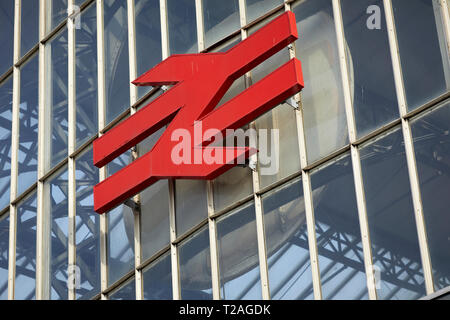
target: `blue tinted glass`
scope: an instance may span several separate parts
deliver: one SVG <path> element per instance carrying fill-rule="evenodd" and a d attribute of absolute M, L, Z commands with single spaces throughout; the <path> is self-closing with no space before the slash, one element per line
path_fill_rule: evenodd
<path fill-rule="evenodd" d="M 433 269 L 434 285 L 436 290 L 441 289 L 450 285 L 450 205 L 450 199 L 449 195 L 450 185 L 450 133 L 449 129 L 450 117 L 450 103 L 446 102 L 443 106 L 419 118 L 412 123 L 412 132 L 414 139 L 414 144 L 421 191 L 423 208 L 431 261 Z"/>
<path fill-rule="evenodd" d="M 197 30 L 196 21 L 195 0 L 167 0 L 167 11 L 169 31 L 169 42 L 170 54 L 193 53 L 198 52 L 197 39 Z"/>
<path fill-rule="evenodd" d="M 47 24 L 47 32 L 51 31 L 52 30 L 62 22 L 67 16 L 67 10 L 68 6 L 67 4 L 67 0 L 47 0 L 46 6 L 47 10 L 48 19 Z"/>
<path fill-rule="evenodd" d="M 207 218 L 206 182 L 202 180 L 176 180 L 175 183 L 176 219 L 176 223 L 177 235 L 181 235 L 202 221 Z"/>
<path fill-rule="evenodd" d="M 308 245 L 306 219 L 303 198 L 303 190 L 301 180 L 298 179 L 282 187 L 263 196 L 262 201 L 264 213 L 264 224 L 266 239 L 267 252 L 269 272 L 269 285 L 271 293 L 271 298 L 275 300 L 308 300 L 313 299 L 313 291 L 309 249 Z"/>
<path fill-rule="evenodd" d="M 2 50 L 0 50 L 0 76 L 13 66 L 13 51 L 14 43 L 13 45 L 14 25 L 14 1 L 8 0 L 10 1 L 0 1 L 0 43 Z"/>
<path fill-rule="evenodd" d="M 416 299 L 426 295 L 414 212 L 412 201 L 402 131 L 397 130 L 361 148 L 361 162 L 370 236 L 372 248 L 373 263 L 380 276 L 377 290 L 379 299 Z"/>
<path fill-rule="evenodd" d="M 0 121 L 1 119 L 0 128 L 0 200 L 0 208 L 4 208 L 9 204 L 10 198 L 10 185 L 11 163 L 11 141 L 12 119 L 12 76 L 0 85 Z"/>
<path fill-rule="evenodd" d="M 8 265 L 9 243 L 9 214 L 5 214 L 0 217 L 0 300 L 8 300 Z"/>
<path fill-rule="evenodd" d="M 21 3 L 21 56 L 25 55 L 30 49 L 37 45 L 39 36 L 39 1 L 33 0 L 22 0 Z"/>
<path fill-rule="evenodd" d="M 239 0 L 230 0 L 226 1 L 220 0 L 203 0 L 203 14 L 205 38 L 205 47 L 208 47 L 236 31 L 240 29 L 239 4 Z"/>
<path fill-rule="evenodd" d="M 35 298 L 36 277 L 36 254 L 37 206 L 37 198 L 36 194 L 34 194 L 24 202 L 18 206 L 17 214 L 16 249 L 16 268 L 15 291 L 15 299 L 22 300 L 29 300 Z"/>
<path fill-rule="evenodd" d="M 246 0 L 247 12 L 247 23 L 251 22 L 257 18 L 267 13 L 271 10 L 280 5 L 283 4 L 283 0 Z"/>
<path fill-rule="evenodd" d="M 109 300 L 134 300 L 136 299 L 135 290 L 135 280 L 131 279 L 122 286 L 116 291 L 112 293 L 109 297 Z"/>
<path fill-rule="evenodd" d="M 170 254 L 165 254 L 154 263 L 144 270 L 143 276 L 144 280 L 144 300 L 172 300 L 172 284 L 171 263 Z"/>
<path fill-rule="evenodd" d="M 38 137 L 38 115 L 39 111 L 38 100 L 38 79 L 39 59 L 36 54 L 21 70 L 20 82 L 21 81 L 20 97 L 19 146 L 18 159 L 19 163 L 18 172 L 18 193 L 19 195 L 36 182 L 37 178 Z"/>

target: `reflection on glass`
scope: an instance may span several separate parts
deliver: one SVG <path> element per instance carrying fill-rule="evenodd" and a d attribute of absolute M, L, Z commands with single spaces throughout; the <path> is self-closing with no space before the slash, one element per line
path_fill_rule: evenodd
<path fill-rule="evenodd" d="M 172 284 L 171 263 L 170 254 L 166 254 L 153 263 L 143 271 L 144 291 L 144 300 L 172 300 Z"/>
<path fill-rule="evenodd" d="M 384 10 L 383 1 L 363 0 L 357 1 L 346 0 L 341 1 L 344 26 L 345 37 L 350 53 L 350 57 L 355 68 L 349 69 L 353 87 L 353 103 L 358 137 L 363 136 L 399 117 L 399 113 L 391 60 Z M 368 20 L 367 8 L 372 5 L 377 5 L 381 10 L 381 29 L 371 29 L 367 27 Z"/>
<path fill-rule="evenodd" d="M 297 179 L 292 182 L 285 185 L 278 189 L 267 194 L 262 197 L 262 201 L 264 213 L 264 224 L 266 239 L 267 252 L 269 272 L 269 285 L 272 299 L 277 300 L 309 300 L 313 299 L 312 275 L 311 270 L 304 205 L 302 184 L 300 179 Z"/>
<path fill-rule="evenodd" d="M 64 171 L 58 173 L 46 183 L 45 189 L 48 194 L 47 203 L 49 211 L 49 218 L 48 223 L 51 231 L 50 238 L 50 282 L 51 286 L 50 297 L 53 300 L 67 300 L 68 296 L 67 281 L 68 259 L 68 225 L 69 221 L 68 216 L 68 175 L 67 168 L 64 168 Z"/>
<path fill-rule="evenodd" d="M 446 45 L 444 28 L 441 21 L 440 4 L 439 0 L 410 1 L 404 0 L 392 0 L 393 8 L 403 76 L 407 101 L 409 110 L 412 110 L 428 102 L 434 98 L 450 90 L 450 70 L 447 50 Z"/>
<path fill-rule="evenodd" d="M 108 235 L 107 239 L 108 247 L 108 284 L 112 284 L 128 272 L 134 268 L 134 242 L 133 213 L 125 205 L 121 205 L 108 213 Z"/>
<path fill-rule="evenodd" d="M 108 177 L 113 175 L 125 167 L 130 163 L 132 158 L 131 151 L 130 152 L 129 150 L 124 153 L 109 163 L 107 165 L 107 173 Z"/>
<path fill-rule="evenodd" d="M 12 90 L 13 92 L 12 76 L 0 85 L 0 121 L 1 119 L 0 128 L 0 180 L 0 208 L 4 208 L 9 204 L 10 198 L 10 185 L 11 163 L 11 142 L 12 120 Z"/>
<path fill-rule="evenodd" d="M 9 213 L 0 216 L 0 300 L 8 300 L 8 266 L 9 244 Z"/>
<path fill-rule="evenodd" d="M 46 29 L 47 33 L 54 29 L 56 27 L 67 17 L 67 0 L 46 0 L 46 12 L 48 16 Z M 34 1 L 32 0 L 27 0 L 30 1 Z"/>
<path fill-rule="evenodd" d="M 76 180 L 76 232 L 75 236 L 76 240 L 76 263 L 80 270 L 80 288 L 77 289 L 77 299 L 89 299 L 100 292 L 100 216 L 94 210 L 93 187 L 99 182 L 98 170 L 93 164 L 93 154 L 92 149 L 76 160 L 76 170 L 75 174 Z"/>
<path fill-rule="evenodd" d="M 208 227 L 204 227 L 201 231 L 182 244 L 179 248 L 180 279 L 181 297 L 185 300 L 212 300 L 212 294 L 211 265 L 210 255 L 209 236 Z"/>
<path fill-rule="evenodd" d="M 307 150 L 308 154 L 308 161 L 312 162 L 340 148 L 348 142 L 347 127 L 342 89 L 338 52 L 331 0 L 307 0 L 294 7 L 293 11 L 296 15 L 299 38 L 296 43 L 297 55 L 302 64 L 305 87 L 302 92 L 302 101 Z"/>
<path fill-rule="evenodd" d="M 77 109 L 76 122 L 77 131 L 76 133 L 77 147 L 80 147 L 84 142 L 97 133 L 98 124 L 97 107 L 97 39 L 96 16 L 96 6 L 94 4 L 84 11 L 80 17 L 81 21 L 80 29 L 76 29 L 76 111 Z"/>
<path fill-rule="evenodd" d="M 283 0 L 246 0 L 246 4 L 247 8 L 246 12 L 247 14 L 247 23 L 249 23 L 261 16 L 262 16 L 267 13 L 274 8 L 283 4 Z"/>
<path fill-rule="evenodd" d="M 18 206 L 17 213 L 16 246 L 16 264 L 15 293 L 15 300 L 30 300 L 35 298 L 36 278 L 36 253 L 37 207 L 37 197 L 35 192 L 34 194 Z"/>
<path fill-rule="evenodd" d="M 130 106 L 129 94 L 130 90 L 129 67 L 128 36 L 127 1 L 104 0 L 104 32 L 105 50 L 106 108 L 106 118 L 108 124 Z"/>
<path fill-rule="evenodd" d="M 176 222 L 177 235 L 181 235 L 202 221 L 207 218 L 207 207 L 206 184 L 205 180 L 175 180 Z"/>
<path fill-rule="evenodd" d="M 39 1 L 33 0 L 21 0 L 21 5 L 21 56 L 23 56 L 32 48 L 38 43 L 39 33 Z M 10 2 L 8 1 L 2 1 L 5 2 Z M 11 37 L 13 33 L 9 36 Z"/>
<path fill-rule="evenodd" d="M 450 217 L 449 213 L 450 203 L 449 193 L 450 187 L 450 133 L 449 129 L 450 117 L 450 103 L 446 102 L 443 106 L 427 114 L 412 122 L 412 132 L 414 139 L 414 144 L 419 177 L 427 236 L 433 272 L 434 284 L 436 291 L 450 285 Z"/>
<path fill-rule="evenodd" d="M 14 1 L 0 1 L 0 43 L 2 50 L 0 50 L 0 75 L 4 74 L 8 69 L 12 67 L 13 63 L 13 50 L 14 44 L 13 44 L 14 24 Z"/>
<path fill-rule="evenodd" d="M 47 163 L 47 170 L 54 166 L 61 161 L 67 156 L 68 134 L 68 86 L 67 88 L 68 76 L 67 45 L 67 28 L 59 34 L 48 44 L 49 47 L 46 52 L 50 67 L 50 72 L 47 72 L 47 82 L 49 95 L 46 96 L 46 102 L 49 107 L 50 114 L 46 115 L 48 120 L 51 124 L 50 128 L 52 138 L 48 152 L 48 157 L 51 163 Z"/>
<path fill-rule="evenodd" d="M 252 194 L 253 190 L 253 186 L 251 168 L 234 167 L 214 180 L 213 181 L 214 209 L 217 212 L 234 203 Z"/>
<path fill-rule="evenodd" d="M 195 53 L 198 51 L 197 40 L 196 13 L 195 8 L 195 1 L 189 0 L 167 0 L 167 8 L 170 54 Z"/>
<path fill-rule="evenodd" d="M 137 65 L 137 71 L 138 77 L 153 67 L 162 60 L 161 29 L 159 0 L 137 0 L 135 3 L 135 7 L 136 39 Z M 150 91 L 151 87 L 138 87 L 139 98 L 143 96 Z"/>
<path fill-rule="evenodd" d="M 313 193 L 314 210 L 321 282 L 323 299 L 330 300 L 351 300 L 368 299 L 368 292 L 366 282 L 364 259 L 355 193 L 352 166 L 350 155 L 347 155 L 319 169 L 311 174 L 311 181 Z"/>
<path fill-rule="evenodd" d="M 379 288 L 377 290 L 379 299 L 417 299 L 426 294 L 413 207 L 402 134 L 401 130 L 397 129 L 378 140 L 370 143 L 361 149 L 361 162 L 370 236 L 372 247 L 373 264 L 380 272 Z"/>
<path fill-rule="evenodd" d="M 240 29 L 239 4 L 239 0 L 229 0 L 225 1 L 221 0 L 203 0 L 203 15 L 205 35 L 205 47 L 208 47 L 236 31 Z"/>
<path fill-rule="evenodd" d="M 262 299 L 258 253 L 255 214 L 255 208 L 252 202 L 233 211 L 217 221 L 217 231 L 219 264 L 221 287 L 221 298 L 228 300 L 237 300 Z"/>
<path fill-rule="evenodd" d="M 19 163 L 18 170 L 18 193 L 19 195 L 36 182 L 37 178 L 38 137 L 38 115 L 39 111 L 38 102 L 38 78 L 39 60 L 36 54 L 21 70 L 20 82 L 21 80 L 19 116 L 19 142 L 18 159 Z"/>
<path fill-rule="evenodd" d="M 129 280 L 115 291 L 109 295 L 108 299 L 111 300 L 135 300 L 136 298 L 135 285 L 135 279 L 133 278 Z"/>

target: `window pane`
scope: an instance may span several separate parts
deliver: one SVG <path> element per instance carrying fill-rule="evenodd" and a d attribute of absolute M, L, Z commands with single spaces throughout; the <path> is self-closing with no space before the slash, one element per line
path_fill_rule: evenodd
<path fill-rule="evenodd" d="M 254 204 L 250 203 L 233 211 L 217 221 L 218 252 L 221 287 L 221 298 L 228 300 L 253 300 L 262 299 L 258 253 Z"/>
<path fill-rule="evenodd" d="M 68 300 L 67 278 L 68 262 L 68 226 L 69 222 L 68 215 L 68 173 L 66 168 L 63 172 L 58 173 L 47 183 L 45 188 L 49 193 L 49 197 L 47 203 L 50 212 L 48 223 L 51 231 L 50 240 L 50 282 L 51 286 L 50 297 L 53 300 Z"/>
<path fill-rule="evenodd" d="M 33 47 L 38 44 L 39 32 L 39 1 L 33 0 L 21 0 L 21 5 L 21 56 L 23 56 Z M 12 37 L 13 33 L 11 32 L 10 36 Z M 9 2 L 8 0 L 3 2 Z"/>
<path fill-rule="evenodd" d="M 98 123 L 97 108 L 97 39 L 96 16 L 96 7 L 94 3 L 81 15 L 81 28 L 76 30 L 76 106 L 77 112 L 76 119 L 77 131 L 76 133 L 77 147 L 80 147 L 84 142 L 97 133 Z"/>
<path fill-rule="evenodd" d="M 170 54 L 195 53 L 198 51 L 197 40 L 197 30 L 196 21 L 195 0 L 167 0 L 167 10 L 169 34 L 169 42 Z"/>
<path fill-rule="evenodd" d="M 133 214 L 129 208 L 124 205 L 121 205 L 108 213 L 108 219 L 108 285 L 112 284 L 121 278 L 121 277 L 134 268 L 134 232 L 133 223 L 134 219 Z"/>
<path fill-rule="evenodd" d="M 9 213 L 0 216 L 0 300 L 8 300 L 8 266 L 9 244 Z"/>
<path fill-rule="evenodd" d="M 170 254 L 166 254 L 160 258 L 143 271 L 144 287 L 144 300 L 172 300 L 172 284 L 171 263 Z"/>
<path fill-rule="evenodd" d="M 246 0 L 247 12 L 247 23 L 251 22 L 257 18 L 267 13 L 271 10 L 280 5 L 283 4 L 283 0 Z"/>
<path fill-rule="evenodd" d="M 307 236 L 307 229 L 304 205 L 302 184 L 300 178 L 282 187 L 263 196 L 262 201 L 264 213 L 264 218 L 268 263 L 271 298 L 275 300 L 309 300 L 313 299 L 312 275 L 310 263 L 310 257 Z"/>
<path fill-rule="evenodd" d="M 104 22 L 105 30 L 104 39 L 105 43 L 106 89 L 106 118 L 108 124 L 130 106 L 129 94 L 130 90 L 129 68 L 128 35 L 127 4 L 126 1 L 104 0 Z"/>
<path fill-rule="evenodd" d="M 203 14 L 205 37 L 205 47 L 208 47 L 236 31 L 240 29 L 239 4 L 239 0 L 229 0 L 225 1 L 221 0 L 203 0 Z"/>
<path fill-rule="evenodd" d="M 4 208 L 9 204 L 10 198 L 10 185 L 11 163 L 11 141 L 12 119 L 12 90 L 13 92 L 12 76 L 0 85 L 0 118 L 1 122 L 0 127 L 0 200 L 0 208 Z"/>
<path fill-rule="evenodd" d="M 14 23 L 14 1 L 0 1 L 0 43 L 2 50 L 0 50 L 0 75 L 4 74 L 8 69 L 12 67 L 13 63 L 13 51 L 14 43 L 13 45 Z"/>
<path fill-rule="evenodd" d="M 176 198 L 176 223 L 177 235 L 181 235 L 208 217 L 206 186 L 206 182 L 203 180 L 176 180 L 175 194 Z"/>
<path fill-rule="evenodd" d="M 46 11 L 48 16 L 47 23 L 47 33 L 54 29 L 57 26 L 67 17 L 67 10 L 68 6 L 67 4 L 67 0 L 47 0 L 46 5 Z M 32 1 L 34 0 L 30 0 L 28 1 Z"/>
<path fill-rule="evenodd" d="M 347 126 L 341 81 L 340 66 L 331 0 L 307 0 L 294 7 L 293 12 L 295 13 L 300 37 L 296 44 L 298 58 L 302 63 L 305 88 L 302 92 L 302 101 L 304 113 L 304 121 L 308 161 L 312 162 L 344 146 L 348 141 Z"/>
<path fill-rule="evenodd" d="M 58 34 L 48 45 L 46 50 L 47 58 L 50 68 L 47 74 L 47 82 L 49 95 L 46 98 L 50 113 L 47 118 L 51 124 L 50 128 L 52 137 L 51 148 L 47 153 L 51 163 L 47 163 L 47 170 L 54 166 L 61 161 L 67 156 L 68 134 L 68 86 L 67 88 L 68 76 L 67 45 L 67 28 L 64 31 Z"/>
<path fill-rule="evenodd" d="M 373 142 L 361 149 L 361 162 L 370 236 L 372 246 L 373 264 L 381 271 L 378 292 L 379 299 L 416 299 L 426 295 L 413 206 L 412 203 L 408 173 L 403 141 L 402 131 L 398 129 L 378 140 Z"/>
<path fill-rule="evenodd" d="M 206 226 L 197 234 L 179 247 L 180 279 L 181 297 L 185 300 L 212 300 L 212 291 L 211 268 L 209 237 L 208 227 Z"/>
<path fill-rule="evenodd" d="M 414 140 L 416 159 L 418 170 L 427 235 L 433 272 L 435 289 L 441 289 L 450 285 L 450 217 L 449 213 L 450 203 L 449 195 L 450 185 L 450 134 L 449 130 L 450 116 L 450 104 L 448 101 L 446 104 L 412 122 L 412 132 Z"/>
<path fill-rule="evenodd" d="M 136 39 L 137 65 L 137 71 L 138 77 L 149 70 L 162 60 L 161 29 L 159 0 L 137 0 L 135 3 L 135 7 Z M 151 87 L 138 87 L 139 98 L 143 96 L 150 91 Z"/>
<path fill-rule="evenodd" d="M 448 62 L 448 57 L 446 49 L 444 29 L 440 23 L 440 3 L 436 0 L 413 1 L 403 0 L 392 0 L 395 22 L 406 94 L 409 110 L 412 110 L 424 104 L 450 89 L 450 74 Z M 444 76 L 444 69 L 448 73 Z"/>
<path fill-rule="evenodd" d="M 216 212 L 221 210 L 234 203 L 239 201 L 252 194 L 253 190 L 252 173 L 250 168 L 234 167 L 213 181 L 214 209 Z"/>
<path fill-rule="evenodd" d="M 21 70 L 20 82 L 21 80 L 20 99 L 19 144 L 18 161 L 19 159 L 18 176 L 18 193 L 19 195 L 36 182 L 37 178 L 38 137 L 38 115 L 39 111 L 38 100 L 38 78 L 39 60 L 36 54 Z"/>
<path fill-rule="evenodd" d="M 35 192 L 34 194 L 18 206 L 17 213 L 16 246 L 16 267 L 15 290 L 15 300 L 28 300 L 35 299 L 36 277 L 36 251 L 37 203 L 37 197 Z"/>
<path fill-rule="evenodd" d="M 136 299 L 135 290 L 135 280 L 134 278 L 128 281 L 118 289 L 109 295 L 109 300 L 134 300 Z"/>
<path fill-rule="evenodd" d="M 346 300 L 368 299 L 364 260 L 355 192 L 351 158 L 349 154 L 344 157 L 319 169 L 311 174 L 311 179 L 316 227 L 316 232 L 323 299 Z"/>
<path fill-rule="evenodd" d="M 76 160 L 76 235 L 75 233 L 77 253 L 76 263 L 80 270 L 80 287 L 77 291 L 77 299 L 89 299 L 100 292 L 100 215 L 94 212 L 93 188 L 99 181 L 98 170 L 93 164 L 93 152 L 92 149 Z"/>
<path fill-rule="evenodd" d="M 361 137 L 399 117 L 399 113 L 390 52 L 384 9 L 382 0 L 363 0 L 357 1 L 345 0 L 341 1 L 346 43 L 350 66 L 349 70 L 353 95 L 353 101 L 358 137 Z M 377 5 L 381 10 L 381 24 L 380 29 L 371 29 L 367 28 L 368 19 L 367 8 L 372 5 Z"/>

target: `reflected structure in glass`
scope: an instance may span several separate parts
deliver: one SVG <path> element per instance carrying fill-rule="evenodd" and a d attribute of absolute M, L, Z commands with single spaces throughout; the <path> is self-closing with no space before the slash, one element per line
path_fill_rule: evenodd
<path fill-rule="evenodd" d="M 8 300 L 8 269 L 9 247 L 9 228 L 10 224 L 9 217 L 9 213 L 6 213 L 0 216 L 0 300 Z"/>
<path fill-rule="evenodd" d="M 10 199 L 10 185 L 11 163 L 11 143 L 12 121 L 12 100 L 13 82 L 11 76 L 0 85 L 0 121 L 1 119 L 0 128 L 0 170 L 0 208 L 4 208 L 9 205 Z"/>
<path fill-rule="evenodd" d="M 169 44 L 170 54 L 198 53 L 197 36 L 195 1 L 189 0 L 167 0 L 168 34 L 169 32 Z"/>
<path fill-rule="evenodd" d="M 172 293 L 172 282 L 171 263 L 170 254 L 165 254 L 160 258 L 158 259 L 143 270 L 144 292 L 144 300 L 170 300 L 173 298 Z"/>
<path fill-rule="evenodd" d="M 46 11 L 47 15 L 46 28 L 47 33 L 48 33 L 55 28 L 68 16 L 67 11 L 68 6 L 67 4 L 67 0 L 46 0 Z"/>
<path fill-rule="evenodd" d="M 203 18 L 205 37 L 205 46 L 206 48 L 236 31 L 240 29 L 239 4 L 239 0 L 229 0 L 225 1 L 221 0 L 203 0 Z"/>

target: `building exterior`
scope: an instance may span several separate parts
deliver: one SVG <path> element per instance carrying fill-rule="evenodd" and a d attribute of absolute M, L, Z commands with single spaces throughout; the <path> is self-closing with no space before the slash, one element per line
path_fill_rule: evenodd
<path fill-rule="evenodd" d="M 450 285 L 450 17 L 449 0 L 13 0 L 0 2 L 0 156 L 0 299 L 402 299 L 418 299 L 437 292 L 447 292 Z M 193 180 L 161 180 L 107 214 L 99 215 L 93 209 L 93 187 L 151 149 L 161 135 L 162 129 L 100 170 L 93 165 L 92 142 L 164 92 L 167 88 L 134 87 L 130 82 L 174 53 L 224 52 L 288 9 L 295 13 L 300 39 L 268 60 L 234 83 L 219 105 L 224 103 L 295 56 L 302 62 L 305 87 L 302 92 L 248 125 L 255 129 L 278 129 L 279 141 L 271 152 L 278 157 L 276 173 L 263 174 L 266 163 L 256 155 L 257 167 L 237 166 L 213 181 Z"/>

